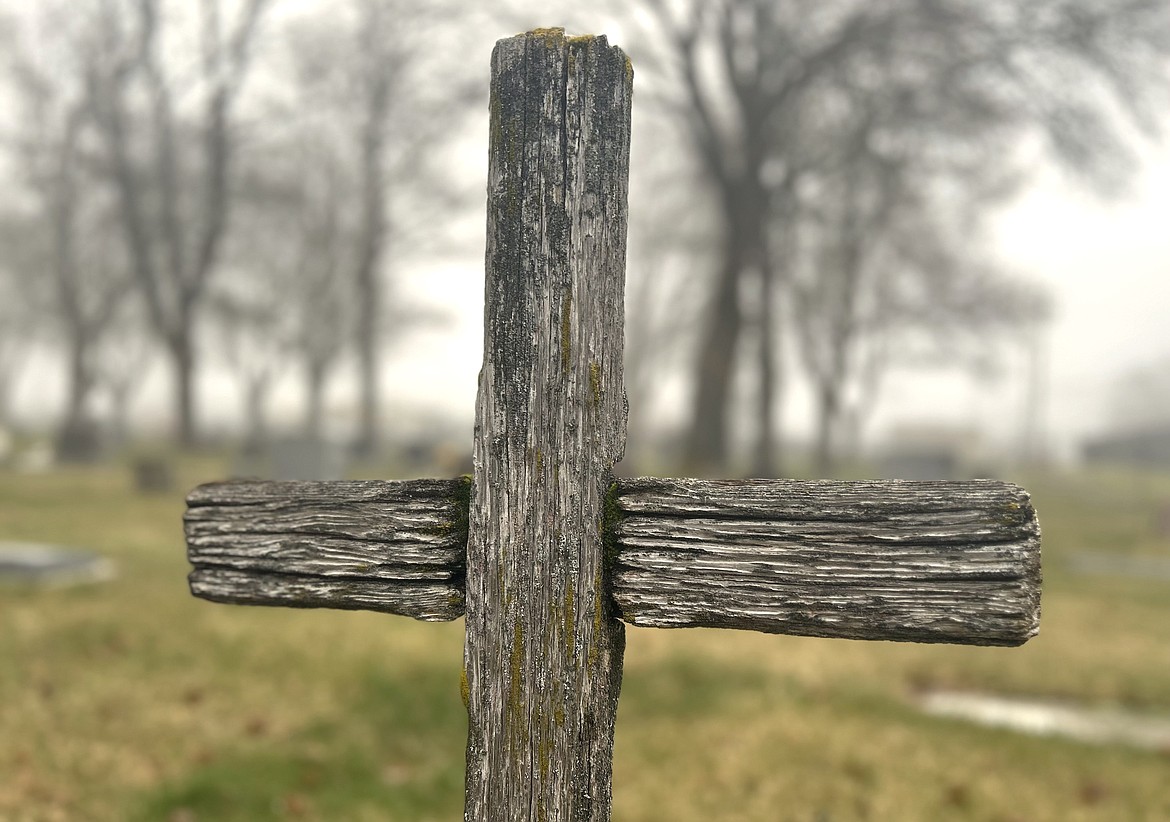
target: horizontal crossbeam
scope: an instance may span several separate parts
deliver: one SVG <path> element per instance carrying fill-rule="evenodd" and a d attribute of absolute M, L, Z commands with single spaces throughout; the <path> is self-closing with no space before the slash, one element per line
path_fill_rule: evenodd
<path fill-rule="evenodd" d="M 184 525 L 192 571 L 189 577 L 192 594 L 208 600 L 236 604 L 355 609 L 392 613 L 429 621 L 453 620 L 463 615 L 469 480 L 282 482 L 231 481 L 201 485 L 188 495 Z"/>
<path fill-rule="evenodd" d="M 1015 485 L 991 480 L 959 482 L 640 479 L 619 479 L 612 488 L 608 527 L 611 593 L 623 620 L 633 625 L 660 627 L 722 627 L 813 636 L 987 645 L 1019 645 L 1036 633 L 1039 615 L 1040 531 L 1027 493 Z M 299 483 L 237 482 L 204 485 L 192 492 L 185 520 L 194 595 L 229 603 L 375 610 L 430 620 L 449 620 L 462 616 L 469 487 L 467 479 Z"/>
<path fill-rule="evenodd" d="M 1016 485 L 990 480 L 961 482 L 748 480 L 744 481 L 640 478 L 620 482 L 618 499 L 622 517 L 615 527 L 618 548 L 612 589 L 623 619 L 635 625 L 661 627 L 721 627 L 810 636 L 988 645 L 1020 645 L 1038 629 L 1041 579 L 1039 526 L 1027 493 Z"/>

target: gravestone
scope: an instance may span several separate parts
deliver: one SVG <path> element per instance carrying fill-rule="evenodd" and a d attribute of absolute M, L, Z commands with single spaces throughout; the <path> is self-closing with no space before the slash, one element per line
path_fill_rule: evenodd
<path fill-rule="evenodd" d="M 254 447 L 244 448 L 233 456 L 231 468 L 231 477 L 261 478 L 290 481 L 295 480 L 333 480 L 342 478 L 346 469 L 346 461 L 343 449 L 325 438 L 308 436 L 281 436 Z"/>
<path fill-rule="evenodd" d="M 1018 646 L 1038 630 L 1040 532 L 1026 491 L 995 481 L 925 483 L 614 478 L 610 471 L 624 451 L 626 412 L 622 367 L 626 194 L 633 71 L 624 54 L 601 37 L 570 38 L 552 28 L 498 42 L 492 58 L 485 343 L 477 403 L 472 477 L 452 480 L 212 483 L 191 492 L 185 522 L 193 594 L 225 603 L 376 610 L 435 621 L 465 617 L 466 640 L 461 688 L 468 713 L 465 820 L 609 820 L 613 737 L 624 647 L 624 624 L 664 627 L 708 626 L 816 636 Z"/>
<path fill-rule="evenodd" d="M 268 449 L 272 478 L 279 480 L 333 480 L 342 478 L 344 470 L 344 462 L 341 451 L 337 446 L 321 437 L 284 437 L 273 440 Z"/>
<path fill-rule="evenodd" d="M 1154 518 L 1154 522 L 1153 529 L 1156 536 L 1165 539 L 1170 539 L 1170 502 L 1162 502 L 1157 508 Z"/>
<path fill-rule="evenodd" d="M 892 479 L 923 480 L 940 480 L 957 478 L 960 472 L 958 455 L 952 450 L 941 446 L 926 446 L 916 447 L 903 445 L 883 452 L 878 462 L 878 471 L 882 477 Z"/>
<path fill-rule="evenodd" d="M 1079 552 L 1071 555 L 1068 560 L 1070 567 L 1075 571 L 1083 574 L 1127 577 L 1138 579 L 1170 581 L 1170 558 L 1158 556 L 1136 556 L 1112 553 L 1088 552 Z"/>
<path fill-rule="evenodd" d="M 175 482 L 172 463 L 169 458 L 159 455 L 142 455 L 134 458 L 131 463 L 131 469 L 133 476 L 135 489 L 139 492 L 149 494 L 170 492 L 174 487 Z"/>
<path fill-rule="evenodd" d="M 28 445 L 16 453 L 14 460 L 16 470 L 22 473 L 38 475 L 46 473 L 52 469 L 55 464 L 52 446 L 48 442 L 36 441 Z"/>
<path fill-rule="evenodd" d="M 0 542 L 0 584 L 21 587 L 54 588 L 112 579 L 114 575 L 114 566 L 109 560 L 93 554 L 75 549 L 37 543 L 19 542 Z"/>
<path fill-rule="evenodd" d="M 1087 706 L 1066 702 L 963 692 L 940 692 L 924 694 L 919 702 L 924 712 L 937 716 L 964 719 L 984 726 L 1005 728 L 1023 733 L 1045 736 L 1061 736 L 1092 744 L 1123 745 L 1160 751 L 1170 751 L 1170 713 L 1143 713 L 1112 707 Z"/>

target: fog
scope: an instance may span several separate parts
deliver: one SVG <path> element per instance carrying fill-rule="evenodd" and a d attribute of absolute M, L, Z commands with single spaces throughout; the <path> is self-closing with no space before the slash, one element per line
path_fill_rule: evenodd
<path fill-rule="evenodd" d="M 677 4 L 661 20 L 651 5 L 603 13 L 566 13 L 572 23 L 608 27 L 633 56 L 638 74 L 631 190 L 627 381 L 632 399 L 631 432 L 669 460 L 729 465 L 755 451 L 765 430 L 794 455 L 815 451 L 822 466 L 872 453 L 919 430 L 972 441 L 999 464 L 1076 459 L 1083 440 L 1121 424 L 1147 428 L 1167 422 L 1158 409 L 1127 422 L 1115 414 L 1136 374 L 1170 358 L 1170 333 L 1161 316 L 1168 289 L 1160 268 L 1170 249 L 1159 219 L 1170 203 L 1170 158 L 1157 136 L 1164 125 L 1150 106 L 1166 89 L 1155 58 L 1126 65 L 1126 94 L 1099 84 L 1073 100 L 1035 64 L 1032 94 L 1053 93 L 1053 119 L 1004 110 L 988 133 L 928 118 L 964 119 L 964 108 L 909 85 L 925 101 L 901 116 L 874 95 L 832 111 L 823 101 L 860 90 L 895 63 L 847 81 L 831 74 L 776 122 L 785 148 L 759 170 L 777 177 L 765 228 L 777 277 L 772 410 L 764 412 L 754 357 L 757 297 L 751 236 L 745 234 L 730 381 L 704 403 L 695 368 L 726 231 L 715 205 L 719 185 L 750 199 L 745 166 L 720 183 L 691 153 L 686 96 L 669 59 L 669 26 L 714 25 Z M 179 246 L 151 240 L 144 260 L 192 258 L 199 231 L 211 226 L 209 267 L 183 274 L 210 303 L 193 314 L 190 414 L 175 405 L 175 342 L 168 356 L 159 333 L 185 315 L 146 301 L 137 253 L 124 247 L 125 199 L 118 194 L 108 123 L 81 107 L 77 154 L 87 166 L 71 183 L 92 213 L 67 215 L 88 260 L 110 268 L 120 303 L 109 329 L 96 329 L 81 387 L 69 370 L 68 318 L 58 314 L 44 272 L 62 260 L 35 232 L 51 230 L 51 158 L 62 111 L 90 93 L 73 74 L 110 61 L 110 45 L 88 40 L 87 26 L 132 44 L 134 10 L 114 5 L 59 27 L 66 5 L 10 6 L 9 148 L 0 167 L 12 181 L 7 223 L 12 237 L 3 270 L 15 293 L 37 294 L 14 314 L 45 313 L 30 334 L 8 318 L 3 397 L 7 429 L 59 440 L 62 430 L 83 425 L 99 440 L 169 437 L 223 443 L 255 437 L 314 430 L 341 443 L 377 429 L 377 448 L 424 436 L 425 420 L 441 416 L 444 432 L 470 429 L 481 343 L 487 64 L 497 29 L 533 22 L 524 6 L 476 10 L 463 21 L 404 7 L 388 13 L 383 45 L 345 45 L 360 33 L 363 5 L 332 15 L 313 2 L 228 5 L 219 25 L 224 38 L 259 11 L 232 93 L 226 168 L 239 179 L 223 192 L 223 230 L 178 199 L 174 219 L 196 221 Z M 862 186 L 865 156 L 808 153 L 785 117 L 824 118 L 813 127 L 842 133 L 865 106 L 872 118 L 895 117 L 873 133 L 894 147 L 875 157 L 902 176 L 876 219 L 894 233 L 901 208 L 918 249 L 874 232 L 861 276 L 893 288 L 965 289 L 965 308 L 939 297 L 897 315 L 855 315 L 852 327 L 876 329 L 848 344 L 850 371 L 824 372 L 842 341 L 815 337 L 838 320 L 801 320 L 837 288 L 826 276 L 835 180 Z M 200 100 L 217 87 L 193 73 L 198 21 L 164 5 L 157 26 L 179 55 L 122 93 L 128 117 L 157 75 L 170 97 L 170 122 L 198 129 Z M 304 309 L 274 296 L 316 264 L 342 288 L 365 259 L 373 262 L 373 297 L 319 316 L 304 314 L 311 339 L 285 321 Z M 733 165 L 745 135 L 712 51 L 697 51 L 695 61 L 718 139 Z M 971 105 L 1011 106 L 1001 79 L 973 78 Z M 1132 31 L 1148 9 L 1119 24 L 1100 47 L 1158 48 Z M 1093 84 L 1098 52 L 1054 58 L 1053 79 L 1078 70 Z M 387 78 L 375 131 L 360 86 L 361 76 Z M 306 344 L 329 357 L 319 389 L 305 388 Z M 130 356 L 133 378 L 116 390 L 100 363 Z M 768 45 L 741 38 L 742 59 L 773 60 Z M 807 27 L 811 49 L 838 24 L 828 15 Z M 206 157 L 181 141 L 170 145 L 192 172 Z M 149 170 L 125 167 L 151 199 Z M 920 287 L 895 269 L 925 265 Z M 699 434 L 709 409 L 719 409 L 713 433 Z M 147 163 L 152 138 L 144 120 L 140 159 Z M 290 234 L 329 231 L 304 243 L 298 251 Z M 137 338 L 119 348 L 100 342 L 109 336 Z M 341 56 L 357 48 L 351 76 Z M 942 136 L 924 138 L 915 117 Z"/>

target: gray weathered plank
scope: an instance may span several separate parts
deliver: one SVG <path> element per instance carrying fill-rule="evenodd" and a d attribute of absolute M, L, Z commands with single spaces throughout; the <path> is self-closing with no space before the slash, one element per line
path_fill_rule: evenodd
<path fill-rule="evenodd" d="M 189 574 L 189 584 L 193 595 L 207 600 L 231 604 L 376 611 L 406 616 L 425 621 L 450 621 L 462 615 L 464 610 L 463 580 L 434 582 L 427 580 L 373 580 L 259 572 L 238 571 L 231 568 L 199 566 Z"/>
<path fill-rule="evenodd" d="M 305 607 L 330 607 L 384 611 L 429 620 L 452 620 L 462 615 L 469 479 L 449 480 L 314 482 L 232 482 L 205 484 L 190 493 L 184 521 L 189 559 L 194 568 L 189 579 L 195 596 L 222 602 Z"/>
<path fill-rule="evenodd" d="M 992 481 L 952 482 L 740 480 L 621 479 L 614 486 L 612 593 L 623 620 L 635 625 L 665 627 L 703 626 L 850 638 L 1011 645 L 1034 636 L 1039 620 L 1040 532 L 1028 495 L 1015 485 Z M 212 600 L 255 604 L 358 608 L 446 619 L 462 616 L 468 485 L 465 480 L 422 480 L 405 482 L 220 483 L 195 489 L 185 518 L 194 593 Z"/>
<path fill-rule="evenodd" d="M 561 30 L 542 30 L 498 42 L 492 59 L 485 348 L 476 409 L 475 464 L 468 558 L 465 666 L 469 717 L 465 819 L 471 822 L 494 820 L 609 820 L 613 733 L 625 636 L 607 595 L 601 529 L 607 475 L 624 450 L 626 416 L 622 372 L 626 200 L 632 73 L 625 55 L 602 37 L 565 38 Z"/>
<path fill-rule="evenodd" d="M 1035 634 L 1039 622 L 1040 554 L 1039 528 L 1028 494 L 1014 485 L 989 481 L 935 483 L 798 481 L 779 479 L 744 481 L 637 478 L 617 481 L 612 590 L 622 620 L 639 626 L 740 628 L 786 634 L 973 644 L 1019 644 Z M 362 608 L 431 619 L 453 620 L 462 615 L 468 488 L 466 481 L 214 484 L 193 491 L 185 520 L 194 594 L 218 601 L 305 607 Z"/>
<path fill-rule="evenodd" d="M 624 620 L 635 625 L 661 627 L 720 627 L 815 636 L 1017 646 L 1035 634 L 1039 623 L 1040 544 L 1038 523 L 1027 493 L 1015 485 L 994 481 L 950 482 L 748 480 L 744 481 L 639 478 L 618 483 L 613 594 Z"/>

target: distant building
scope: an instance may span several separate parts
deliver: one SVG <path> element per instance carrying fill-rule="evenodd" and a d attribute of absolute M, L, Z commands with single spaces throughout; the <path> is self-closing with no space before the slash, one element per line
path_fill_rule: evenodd
<path fill-rule="evenodd" d="M 1135 431 L 1111 433 L 1084 442 L 1082 448 L 1083 456 L 1086 462 L 1092 464 L 1104 464 L 1125 465 L 1170 470 L 1170 424 Z"/>

